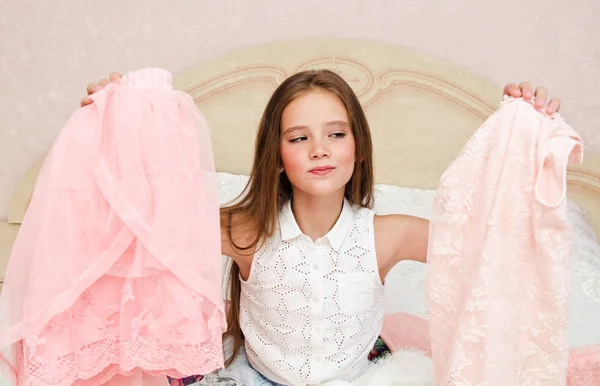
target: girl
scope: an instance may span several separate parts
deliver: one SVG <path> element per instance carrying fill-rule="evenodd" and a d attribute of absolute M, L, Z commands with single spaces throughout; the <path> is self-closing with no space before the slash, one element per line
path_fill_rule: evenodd
<path fill-rule="evenodd" d="M 221 209 L 221 230 L 222 252 L 233 259 L 229 281 L 231 301 L 227 319 L 228 328 L 223 337 L 234 345 L 225 365 L 231 365 L 239 353 L 246 355 L 250 366 L 269 384 L 301 385 L 316 384 L 332 380 L 350 381 L 364 372 L 368 365 L 368 355 L 379 334 L 383 318 L 383 281 L 393 266 L 404 259 L 425 262 L 428 242 L 428 221 L 404 215 L 376 216 L 372 210 L 374 177 L 371 138 L 368 124 L 358 99 L 348 84 L 339 76 L 328 70 L 298 72 L 286 80 L 275 91 L 267 105 L 259 125 L 250 180 L 239 202 Z M 530 100 L 533 95 L 531 86 L 525 82 L 518 86 L 507 84 L 505 94 Z M 541 87 L 535 91 L 537 107 L 542 108 L 546 102 L 545 89 Z M 110 81 L 104 80 L 88 86 L 88 94 L 98 91 Z M 547 108 L 549 114 L 556 112 L 561 102 L 553 98 Z M 118 82 L 120 74 L 112 73 L 109 80 Z M 82 106 L 92 102 L 87 96 L 81 101 Z"/>

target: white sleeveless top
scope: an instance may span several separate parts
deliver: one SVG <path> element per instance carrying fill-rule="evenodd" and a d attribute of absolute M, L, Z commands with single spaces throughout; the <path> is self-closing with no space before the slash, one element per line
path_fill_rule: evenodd
<path fill-rule="evenodd" d="M 254 255 L 248 280 L 242 280 L 240 322 L 245 338 L 245 346 L 250 364 L 271 381 L 288 385 L 318 384 L 332 379 L 349 381 L 366 371 L 368 364 L 368 357 L 381 329 L 383 318 L 383 286 L 380 280 L 376 258 L 373 223 L 374 212 L 369 209 L 356 207 L 344 200 L 343 209 L 336 223 L 329 233 L 315 242 L 302 233 L 293 215 L 290 202 L 285 206 L 279 216 L 279 226 L 275 234 Z"/>

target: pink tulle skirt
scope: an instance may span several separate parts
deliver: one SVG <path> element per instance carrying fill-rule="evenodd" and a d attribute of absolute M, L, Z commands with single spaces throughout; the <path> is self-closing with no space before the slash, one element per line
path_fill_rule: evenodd
<path fill-rule="evenodd" d="M 170 73 L 161 69 L 144 69 L 125 75 L 120 84 L 112 84 L 93 96 L 94 103 L 77 111 L 68 121 L 51 149 L 38 178 L 32 200 L 13 248 L 0 301 L 0 364 L 3 374 L 23 385 L 96 385 L 104 383 L 135 384 L 166 383 L 165 375 L 176 377 L 206 373 L 223 366 L 221 333 L 225 327 L 224 306 L 220 290 L 221 273 L 219 211 L 213 156 L 207 124 L 188 94 L 172 90 Z"/>

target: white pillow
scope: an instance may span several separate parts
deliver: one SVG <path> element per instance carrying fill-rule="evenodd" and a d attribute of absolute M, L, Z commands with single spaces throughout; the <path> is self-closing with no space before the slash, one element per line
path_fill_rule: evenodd
<path fill-rule="evenodd" d="M 574 228 L 574 251 L 570 315 L 569 340 L 571 348 L 593 343 L 600 343 L 600 307 L 600 245 L 593 229 L 587 221 L 584 213 L 575 203 L 568 201 L 568 216 Z M 424 289 L 427 268 L 425 264 L 409 261 L 398 263 L 386 277 L 384 300 L 385 313 L 390 313 L 402 311 L 427 318 L 427 309 Z M 374 209 L 378 214 L 405 214 L 428 219 L 431 215 L 435 191 L 406 188 L 379 184 L 375 186 Z M 248 180 L 248 176 L 218 173 L 219 199 L 222 205 L 232 201 L 242 192 Z"/>
<path fill-rule="evenodd" d="M 431 215 L 435 190 L 423 190 L 380 184 L 376 184 L 375 189 L 375 197 L 374 210 L 379 214 L 405 214 L 429 219 Z M 584 211 L 572 201 L 568 200 L 568 216 L 574 228 L 577 241 L 583 243 L 580 250 L 593 257 L 598 245 L 598 237 L 586 218 Z M 248 180 L 248 176 L 225 173 L 217 173 L 219 196 L 219 201 L 222 206 L 233 202 L 243 190 Z"/>
<path fill-rule="evenodd" d="M 220 205 L 223 206 L 232 203 L 239 195 L 243 190 L 245 186 L 249 179 L 249 177 L 245 175 L 239 175 L 227 173 L 217 173 L 218 195 Z"/>
<path fill-rule="evenodd" d="M 573 268 L 571 282 L 570 315 L 568 337 L 571 348 L 600 343 L 600 330 L 596 327 L 600 325 L 600 247 L 597 236 L 587 220 L 584 212 L 575 202 L 568 201 L 568 217 L 574 229 L 573 242 Z M 402 311 L 427 318 L 427 311 L 425 290 L 427 266 L 416 262 L 405 261 L 398 264 L 391 270 L 386 279 L 384 305 L 386 313 Z M 375 185 L 375 210 L 381 214 L 400 213 L 430 219 L 435 191 L 413 189 L 387 185 Z"/>

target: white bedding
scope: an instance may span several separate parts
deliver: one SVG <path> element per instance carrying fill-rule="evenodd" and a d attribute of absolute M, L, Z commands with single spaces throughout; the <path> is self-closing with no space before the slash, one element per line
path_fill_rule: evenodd
<path fill-rule="evenodd" d="M 568 337 L 571 348 L 600 343 L 600 280 L 600 245 L 593 230 L 587 223 L 584 214 L 574 203 L 569 202 L 569 218 L 575 229 L 574 240 L 572 287 Z M 424 289 L 427 266 L 420 263 L 408 261 L 400 263 L 391 270 L 386 279 L 384 305 L 386 314 L 401 311 L 427 318 L 427 310 Z M 386 185 L 376 185 L 375 194 L 375 211 L 379 214 L 401 213 L 424 218 L 430 218 L 433 203 L 434 191 L 419 190 Z M 219 173 L 219 198 L 222 205 L 233 200 L 243 191 L 248 176 Z M 227 285 L 224 279 L 224 291 Z"/>

